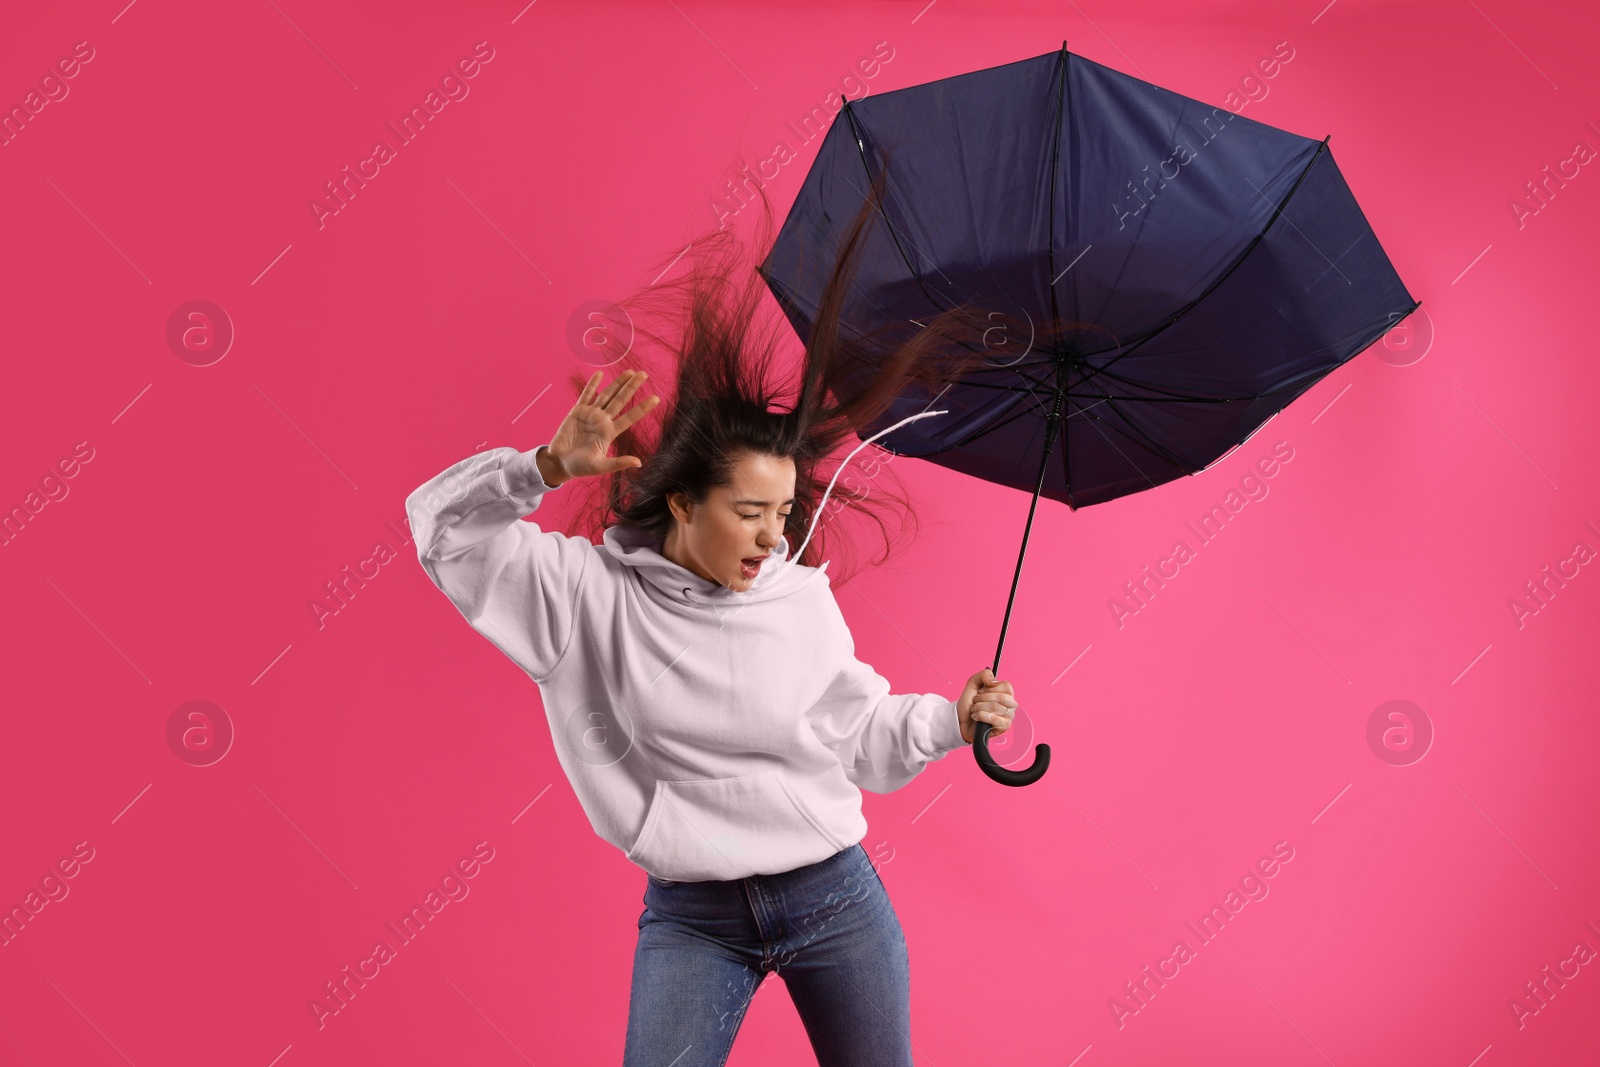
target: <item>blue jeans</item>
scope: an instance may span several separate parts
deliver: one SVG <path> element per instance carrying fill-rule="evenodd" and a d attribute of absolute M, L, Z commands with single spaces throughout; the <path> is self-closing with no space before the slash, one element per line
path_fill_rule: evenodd
<path fill-rule="evenodd" d="M 648 875 L 634 961 L 624 1067 L 722 1067 L 757 986 L 774 970 L 784 980 L 821 1067 L 911 1067 L 908 953 L 903 933 L 884 886 L 858 843 L 822 861 L 785 872 L 727 881 L 670 882 Z"/>

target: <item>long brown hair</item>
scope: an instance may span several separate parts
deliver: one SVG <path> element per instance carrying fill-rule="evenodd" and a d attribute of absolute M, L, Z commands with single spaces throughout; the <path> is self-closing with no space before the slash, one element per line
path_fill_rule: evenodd
<path fill-rule="evenodd" d="M 987 324 L 977 309 L 965 304 L 929 317 L 909 336 L 904 326 L 842 332 L 840 310 L 858 268 L 863 243 L 880 214 L 888 168 L 884 166 L 842 240 L 805 341 L 796 380 L 784 391 L 773 387 L 781 347 L 800 343 L 755 267 L 774 243 L 773 211 L 764 189 L 757 190 L 756 234 L 749 250 L 730 229 L 707 229 L 693 238 L 687 251 L 660 259 L 648 269 L 658 278 L 682 259 L 688 267 L 669 281 L 641 286 L 615 304 L 610 317 L 632 326 L 632 343 L 626 356 L 605 367 L 614 376 L 636 367 L 651 374 L 634 398 L 662 395 L 658 409 L 617 436 L 613 454 L 638 456 L 643 465 L 602 476 L 587 488 L 604 494 L 581 521 L 591 539 L 612 524 L 648 530 L 661 542 L 676 521 L 666 502 L 674 490 L 700 504 L 712 487 L 729 485 L 734 460 L 751 453 L 790 458 L 796 471 L 795 500 L 784 531 L 792 552 L 800 547 L 838 463 L 827 463 L 846 441 L 870 426 L 915 382 L 925 383 L 929 400 L 965 369 L 985 361 L 980 339 Z M 875 520 L 885 548 L 872 562 L 882 564 L 900 543 L 888 536 L 882 512 L 900 512 L 907 520 L 900 532 L 914 538 L 918 523 L 915 509 L 879 470 L 861 489 L 841 477 L 828 496 L 828 506 Z M 828 515 L 819 520 L 799 562 L 814 566 L 838 553 L 827 537 Z M 670 356 L 667 374 L 649 366 L 652 348 Z M 569 377 L 574 396 L 581 390 L 592 368 Z M 850 558 L 833 573 L 835 582 L 848 581 Z"/>

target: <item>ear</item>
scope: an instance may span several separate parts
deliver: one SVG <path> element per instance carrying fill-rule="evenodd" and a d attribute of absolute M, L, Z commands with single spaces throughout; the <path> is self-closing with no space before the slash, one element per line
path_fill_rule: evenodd
<path fill-rule="evenodd" d="M 686 523 L 690 521 L 690 506 L 687 496 L 679 490 L 667 494 L 666 498 L 671 512 L 676 519 L 680 522 Z"/>

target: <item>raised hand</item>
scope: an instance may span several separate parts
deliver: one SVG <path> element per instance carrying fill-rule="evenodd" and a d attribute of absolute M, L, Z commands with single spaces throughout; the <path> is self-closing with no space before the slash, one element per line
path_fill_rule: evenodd
<path fill-rule="evenodd" d="M 627 410 L 623 410 L 648 375 L 642 371 L 627 371 L 602 389 L 599 385 L 603 372 L 597 371 L 587 382 L 574 406 L 557 429 L 542 455 L 556 467 L 556 481 L 545 475 L 547 483 L 553 485 L 569 478 L 597 475 L 642 465 L 642 461 L 632 455 L 615 457 L 606 455 L 616 437 L 657 405 L 661 398 L 656 394 Z"/>

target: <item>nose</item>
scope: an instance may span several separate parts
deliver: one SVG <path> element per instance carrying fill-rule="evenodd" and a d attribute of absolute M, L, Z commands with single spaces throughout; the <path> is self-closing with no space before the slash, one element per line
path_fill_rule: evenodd
<path fill-rule="evenodd" d="M 762 523 L 761 531 L 757 539 L 758 543 L 763 549 L 770 551 L 775 550 L 781 540 L 786 520 L 781 517 L 774 516 Z"/>

